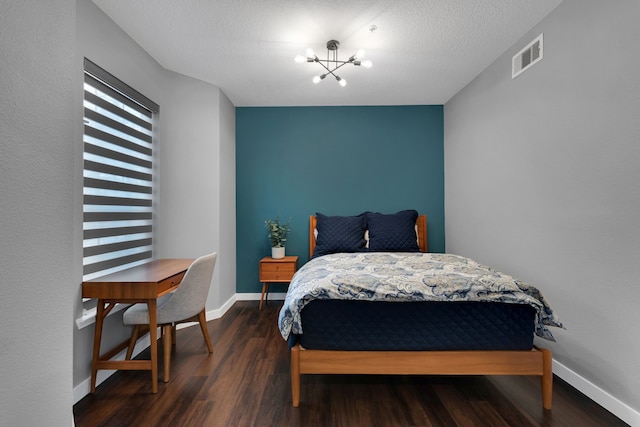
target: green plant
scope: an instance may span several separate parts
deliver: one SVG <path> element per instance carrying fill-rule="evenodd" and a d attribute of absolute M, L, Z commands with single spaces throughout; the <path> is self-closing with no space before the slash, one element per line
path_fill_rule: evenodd
<path fill-rule="evenodd" d="M 280 221 L 278 217 L 274 219 L 265 220 L 265 226 L 268 231 L 268 236 L 271 241 L 272 247 L 284 247 L 287 239 L 287 236 L 290 230 L 290 220 L 283 224 Z"/>

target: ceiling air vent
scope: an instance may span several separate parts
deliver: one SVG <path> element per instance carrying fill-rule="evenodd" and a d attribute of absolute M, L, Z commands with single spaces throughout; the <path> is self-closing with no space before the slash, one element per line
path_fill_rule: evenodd
<path fill-rule="evenodd" d="M 543 34 L 540 35 L 514 56 L 512 60 L 512 78 L 514 78 L 538 62 L 543 58 Z"/>

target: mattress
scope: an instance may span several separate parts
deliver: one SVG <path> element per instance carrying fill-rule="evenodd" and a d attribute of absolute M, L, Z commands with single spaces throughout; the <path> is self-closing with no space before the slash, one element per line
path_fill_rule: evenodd
<path fill-rule="evenodd" d="M 437 302 L 431 301 L 409 302 L 385 302 L 334 300 L 314 300 L 305 306 L 301 313 L 304 334 L 292 334 L 288 340 L 290 348 L 298 342 L 303 348 L 325 350 L 440 350 L 532 350 L 535 324 L 535 310 L 530 305 L 494 302 Z"/>

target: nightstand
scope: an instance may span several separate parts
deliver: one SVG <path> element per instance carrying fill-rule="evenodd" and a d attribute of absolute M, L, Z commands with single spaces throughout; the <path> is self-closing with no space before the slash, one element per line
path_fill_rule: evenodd
<path fill-rule="evenodd" d="M 259 261 L 259 280 L 263 283 L 260 304 L 259 308 L 262 309 L 263 301 L 267 301 L 268 297 L 269 283 L 289 283 L 297 269 L 298 256 L 286 256 L 283 258 L 275 259 L 271 257 L 265 257 Z"/>

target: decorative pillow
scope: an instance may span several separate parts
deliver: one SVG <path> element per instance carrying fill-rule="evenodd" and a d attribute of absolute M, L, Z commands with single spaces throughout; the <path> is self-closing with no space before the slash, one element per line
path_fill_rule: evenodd
<path fill-rule="evenodd" d="M 369 250 L 374 251 L 383 251 L 416 252 L 420 250 L 416 239 L 416 222 L 418 215 L 417 211 L 413 210 L 406 210 L 393 214 L 386 214 L 367 212 L 365 213 L 367 226 L 369 235 Z"/>
<path fill-rule="evenodd" d="M 327 216 L 320 213 L 316 213 L 317 221 L 317 239 L 313 257 L 340 252 L 357 252 L 362 251 L 365 247 L 364 232 L 365 234 L 365 217 L 363 213 L 357 216 Z"/>

